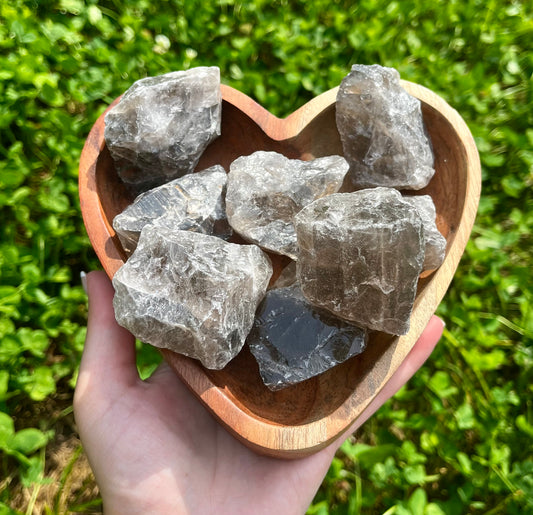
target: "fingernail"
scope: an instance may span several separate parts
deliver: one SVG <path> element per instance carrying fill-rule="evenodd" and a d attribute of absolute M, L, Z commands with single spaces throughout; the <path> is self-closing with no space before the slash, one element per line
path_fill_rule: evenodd
<path fill-rule="evenodd" d="M 87 276 L 85 272 L 81 270 L 80 274 L 80 278 L 82 286 L 86 294 L 88 293 L 87 288 Z"/>

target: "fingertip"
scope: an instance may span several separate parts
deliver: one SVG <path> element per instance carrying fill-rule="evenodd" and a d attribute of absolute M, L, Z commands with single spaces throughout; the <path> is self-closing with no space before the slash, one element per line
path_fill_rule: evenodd
<path fill-rule="evenodd" d="M 431 319 L 430 318 L 430 323 L 432 323 L 440 325 L 441 330 L 441 334 L 444 329 L 445 329 L 446 325 L 445 321 L 443 319 L 436 315 L 433 315 Z"/>
<path fill-rule="evenodd" d="M 441 318 L 436 315 L 433 315 L 411 352 L 412 353 L 417 353 L 421 354 L 421 357 L 424 357 L 423 362 L 427 359 L 440 339 L 445 328 L 445 323 Z"/>
<path fill-rule="evenodd" d="M 430 356 L 438 342 L 445 328 L 445 323 L 440 317 L 433 315 L 417 341 L 405 359 L 380 392 L 371 402 L 352 426 L 342 437 L 338 439 L 334 445 L 340 446 L 346 438 L 363 424 L 391 397 L 417 372 Z"/>
<path fill-rule="evenodd" d="M 112 307 L 114 293 L 114 289 L 110 280 L 105 272 L 101 271 L 92 271 L 86 275 L 85 279 L 89 303 L 89 324 L 96 323 L 105 323 L 116 322 L 114 315 L 114 311 Z"/>
<path fill-rule="evenodd" d="M 438 342 L 444 330 L 445 324 L 440 317 L 433 315 L 424 330 L 404 361 L 400 366 L 389 383 L 400 383 L 396 390 L 408 381 L 420 368 L 426 361 L 432 353 Z"/>
<path fill-rule="evenodd" d="M 86 294 L 87 294 L 87 274 L 83 271 L 81 271 L 80 274 L 80 281 L 83 289 Z"/>

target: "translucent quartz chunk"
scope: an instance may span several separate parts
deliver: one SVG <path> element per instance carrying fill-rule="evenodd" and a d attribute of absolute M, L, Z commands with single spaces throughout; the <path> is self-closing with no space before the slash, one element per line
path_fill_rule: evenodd
<path fill-rule="evenodd" d="M 308 301 L 360 326 L 393 334 L 406 334 L 409 329 L 409 320 L 415 297 L 418 279 L 424 260 L 424 238 L 422 224 L 418 211 L 409 203 L 404 201 L 398 191 L 388 188 L 374 188 L 351 193 L 339 193 L 320 199 L 305 207 L 294 219 L 300 252 L 297 264 L 297 276 L 304 294 Z"/>
<path fill-rule="evenodd" d="M 307 161 L 288 158 L 276 152 L 258 151 L 250 155 L 238 158 L 231 164 L 228 179 L 226 202 L 228 220 L 234 230 L 247 240 L 275 253 L 287 255 L 294 259 L 297 257 L 296 237 L 292 219 L 303 207 L 316 199 L 338 191 L 343 181 L 349 166 L 342 156 L 329 156 Z"/>
<path fill-rule="evenodd" d="M 291 286 L 297 282 L 296 271 L 296 261 L 292 261 L 285 266 L 278 277 L 275 282 L 272 286 L 272 288 L 281 288 Z"/>
<path fill-rule="evenodd" d="M 115 289 L 114 305 L 116 320 L 141 340 L 157 347 L 166 348 L 199 360 L 206 368 L 221 369 L 240 351 L 253 323 L 255 311 L 265 292 L 272 273 L 272 267 L 269 259 L 256 245 L 237 245 L 212 236 L 186 231 L 172 231 L 167 228 L 148 225 L 142 230 L 136 251 L 116 273 L 112 281 Z"/>
<path fill-rule="evenodd" d="M 344 154 L 350 165 L 346 183 L 353 189 L 358 189 L 379 186 L 417 190 L 426 186 L 434 174 L 434 160 L 431 143 L 424 126 L 420 101 L 407 93 L 400 85 L 399 75 L 396 70 L 376 65 L 354 65 L 339 87 L 336 104 L 336 124 L 341 137 Z"/>
<path fill-rule="evenodd" d="M 114 218 L 113 225 L 125 251 L 130 253 L 135 250 L 141 230 L 150 223 L 176 230 L 187 230 L 221 237 L 227 239 L 233 234 L 226 218 L 224 202 L 227 175 L 221 166 L 216 165 L 201 172 L 189 174 L 141 194 L 121 213 Z"/>
<path fill-rule="evenodd" d="M 436 209 L 432 199 L 429 195 L 422 195 L 418 196 L 404 196 L 403 199 L 407 202 L 411 203 L 417 210 L 422 220 L 425 239 L 425 256 L 423 270 L 436 270 L 443 262 L 445 257 L 446 243 L 446 239 L 439 231 L 436 224 Z"/>
<path fill-rule="evenodd" d="M 142 79 L 133 84 L 124 94 L 119 103 L 108 112 L 105 118 L 105 140 L 119 174 L 123 181 L 136 191 L 144 191 L 193 171 L 201 155 L 209 143 L 221 133 L 221 105 L 220 72 L 217 67 L 199 67 L 184 71 L 178 71 L 159 76 Z"/>
<path fill-rule="evenodd" d="M 367 334 L 365 330 L 342 321 L 326 313 L 320 313 L 305 300 L 298 285 L 270 290 L 259 306 L 251 333 L 247 339 L 250 349 L 258 363 L 263 381 L 270 389 L 275 390 L 300 382 L 322 373 L 353 356 L 362 352 L 366 346 Z"/>

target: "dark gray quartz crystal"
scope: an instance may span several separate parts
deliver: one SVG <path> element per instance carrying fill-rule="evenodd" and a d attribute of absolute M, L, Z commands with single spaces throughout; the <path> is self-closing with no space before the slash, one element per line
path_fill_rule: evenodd
<path fill-rule="evenodd" d="M 141 194 L 121 213 L 114 218 L 113 226 L 126 252 L 130 253 L 135 250 L 141 230 L 149 223 L 177 230 L 187 230 L 221 237 L 226 240 L 231 236 L 232 232 L 226 218 L 224 200 L 227 178 L 227 174 L 219 164 L 200 172 L 189 174 Z"/>
<path fill-rule="evenodd" d="M 201 361 L 204 366 L 211 369 L 221 369 L 240 351 L 252 326 L 256 308 L 264 295 L 273 270 L 269 258 L 256 245 L 237 245 L 209 235 L 186 231 L 172 231 L 167 228 L 148 225 L 142 231 L 136 250 L 114 276 L 113 285 L 115 289 L 114 306 L 117 322 L 142 341 L 183 354 Z"/>
<path fill-rule="evenodd" d="M 119 103 L 108 112 L 105 118 L 105 140 L 119 174 L 123 181 L 136 191 L 144 191 L 193 171 L 201 155 L 209 143 L 221 133 L 221 104 L 220 73 L 218 67 L 199 67 L 184 71 L 178 71 L 159 76 L 142 79 L 134 83 L 124 94 Z"/>
<path fill-rule="evenodd" d="M 351 166 L 346 180 L 351 188 L 358 189 L 379 186 L 417 190 L 426 186 L 434 175 L 434 159 L 431 143 L 424 126 L 420 101 L 406 92 L 400 85 L 399 74 L 395 69 L 374 65 L 354 65 L 339 87 L 336 103 L 336 124 L 341 137 L 344 155 Z"/>
<path fill-rule="evenodd" d="M 432 198 L 428 195 L 419 195 L 415 196 L 404 196 L 403 200 L 412 204 L 417 210 L 422 220 L 425 239 L 425 256 L 423 270 L 434 270 L 441 266 L 445 258 L 446 240 L 439 231 L 436 224 L 436 209 Z"/>
<path fill-rule="evenodd" d="M 307 161 L 288 158 L 276 152 L 258 151 L 250 155 L 237 158 L 229 167 L 226 205 L 228 220 L 233 229 L 245 239 L 275 253 L 287 255 L 294 259 L 297 257 L 296 237 L 293 224 L 293 218 L 303 207 L 316 199 L 338 191 L 348 170 L 348 164 L 342 156 L 329 156 Z"/>
<path fill-rule="evenodd" d="M 253 326 L 247 340 L 250 349 L 258 363 L 262 379 L 269 389 L 276 390 L 292 385 L 318 375 L 360 353 L 365 349 L 367 341 L 367 333 L 364 329 L 351 325 L 324 312 L 320 313 L 305 300 L 298 285 L 269 290 L 259 306 Z"/>
<path fill-rule="evenodd" d="M 295 218 L 299 249 L 299 258 L 297 262 L 297 277 L 307 301 L 340 317 L 363 327 L 398 335 L 407 333 L 409 329 L 409 320 L 415 298 L 418 278 L 422 270 L 425 246 L 422 222 L 417 210 L 409 203 L 404 201 L 398 191 L 390 188 L 375 188 L 349 193 L 339 193 L 320 199 L 305 207 Z"/>

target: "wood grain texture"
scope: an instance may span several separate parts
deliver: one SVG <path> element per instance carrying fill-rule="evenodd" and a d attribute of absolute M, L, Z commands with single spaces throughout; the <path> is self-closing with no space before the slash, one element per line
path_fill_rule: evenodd
<path fill-rule="evenodd" d="M 431 195 L 436 205 L 438 227 L 447 240 L 446 259 L 439 269 L 420 278 L 409 334 L 399 337 L 374 333 L 365 352 L 319 376 L 277 392 L 271 392 L 262 383 L 256 362 L 246 348 L 221 371 L 206 370 L 199 362 L 166 350 L 162 351 L 163 356 L 189 388 L 223 425 L 247 446 L 262 454 L 285 458 L 296 458 L 316 452 L 346 431 L 379 392 L 408 354 L 442 299 L 452 279 L 472 229 L 480 197 L 480 162 L 472 136 L 461 116 L 441 98 L 425 87 L 402 81 L 403 88 L 422 101 L 423 115 L 434 148 L 436 173 L 429 185 L 418 193 Z M 227 169 L 235 158 L 260 150 L 275 150 L 289 157 L 305 159 L 343 153 L 335 122 L 336 88 L 317 97 L 284 119 L 277 118 L 241 92 L 223 85 L 222 134 L 205 151 L 198 165 L 197 171 L 218 163 Z M 80 160 L 79 190 L 82 213 L 90 240 L 107 274 L 112 277 L 125 260 L 125 254 L 112 227 L 112 219 L 134 199 L 118 178 L 104 140 L 104 114 L 96 122 L 87 139 Z M 273 256 L 276 277 L 288 262 L 286 258 Z"/>

